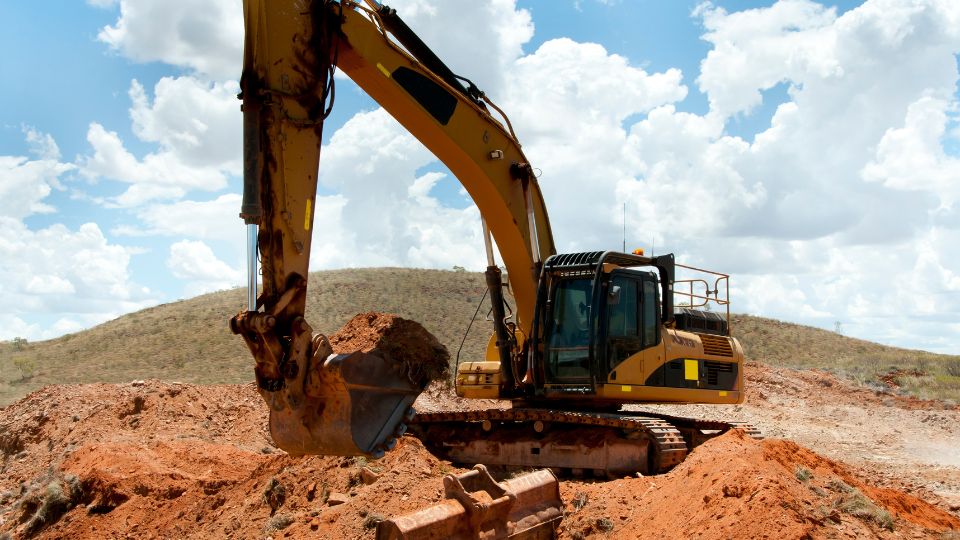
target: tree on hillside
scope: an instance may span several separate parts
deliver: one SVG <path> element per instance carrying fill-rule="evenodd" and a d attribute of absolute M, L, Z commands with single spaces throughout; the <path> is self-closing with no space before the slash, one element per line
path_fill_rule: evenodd
<path fill-rule="evenodd" d="M 26 338 L 18 337 L 13 338 L 13 344 L 16 351 L 22 351 L 25 346 L 26 346 L 28 342 Z"/>

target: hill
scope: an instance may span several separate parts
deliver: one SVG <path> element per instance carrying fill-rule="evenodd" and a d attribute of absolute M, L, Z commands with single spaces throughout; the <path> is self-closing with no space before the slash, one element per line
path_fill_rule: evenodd
<path fill-rule="evenodd" d="M 0 407 L 8 404 L 43 385 L 61 383 L 116 382 L 153 378 L 202 384 L 247 382 L 252 380 L 252 360 L 241 340 L 227 329 L 227 320 L 245 305 L 244 289 L 232 289 L 138 311 L 78 333 L 37 343 L 7 342 L 0 344 Z M 330 335 L 356 313 L 373 310 L 394 313 L 420 322 L 444 343 L 454 357 L 486 288 L 482 273 L 392 268 L 336 270 L 312 273 L 309 278 L 307 319 L 316 330 Z M 908 392 L 920 397 L 960 400 L 960 357 L 888 347 L 814 328 L 746 315 L 735 315 L 733 322 L 734 333 L 742 342 L 747 358 L 778 366 L 828 369 L 858 382 Z M 491 329 L 484 319 L 489 307 L 485 301 L 464 344 L 461 358 L 477 358 L 481 356 Z"/>

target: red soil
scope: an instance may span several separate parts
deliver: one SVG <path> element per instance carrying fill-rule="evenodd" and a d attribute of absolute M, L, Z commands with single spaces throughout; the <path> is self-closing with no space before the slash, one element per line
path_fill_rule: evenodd
<path fill-rule="evenodd" d="M 432 457 L 415 438 L 404 437 L 396 449 L 377 462 L 331 457 L 290 457 L 272 447 L 265 432 L 266 408 L 252 386 L 199 386 L 151 381 L 119 385 L 80 385 L 47 387 L 0 411 L 0 536 L 51 538 L 372 538 L 376 520 L 422 508 L 441 499 L 443 474 L 462 471 Z M 896 489 L 874 487 L 851 469 L 786 440 L 755 441 L 735 432 L 708 442 L 667 475 L 600 482 L 562 481 L 561 490 L 568 512 L 561 526 L 562 538 L 581 538 L 593 535 L 621 538 L 858 538 L 937 537 L 947 529 L 960 530 L 960 518 Z"/>
<path fill-rule="evenodd" d="M 430 333 L 417 322 L 394 315 L 375 312 L 367 312 L 355 316 L 334 334 L 328 338 L 335 353 L 346 354 L 357 351 L 376 354 L 381 357 L 403 363 L 410 378 L 416 384 L 424 386 L 431 381 L 444 378 L 448 375 L 449 354 L 445 347 Z"/>

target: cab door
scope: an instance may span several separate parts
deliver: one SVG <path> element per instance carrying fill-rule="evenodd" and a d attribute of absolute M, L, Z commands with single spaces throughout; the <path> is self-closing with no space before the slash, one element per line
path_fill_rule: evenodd
<path fill-rule="evenodd" d="M 605 370 L 603 379 L 616 384 L 643 385 L 644 359 L 649 356 L 651 361 L 661 356 L 660 343 L 659 290 L 655 275 L 647 272 L 626 271 L 612 273 L 607 289 L 604 317 L 605 337 L 601 348 Z"/>

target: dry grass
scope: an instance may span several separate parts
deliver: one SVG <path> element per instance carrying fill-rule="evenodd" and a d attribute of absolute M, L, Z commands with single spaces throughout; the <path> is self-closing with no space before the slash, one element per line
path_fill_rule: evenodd
<path fill-rule="evenodd" d="M 827 486 L 841 494 L 834 502 L 834 507 L 840 511 L 861 519 L 873 522 L 882 528 L 893 531 L 894 527 L 894 520 L 892 515 L 886 510 L 877 505 L 860 491 L 840 480 L 834 480 Z"/>
<path fill-rule="evenodd" d="M 733 315 L 732 330 L 742 343 L 746 357 L 772 365 L 803 369 L 813 368 L 827 370 L 859 383 L 879 389 L 890 389 L 922 398 L 960 401 L 960 356 L 935 354 L 923 351 L 895 348 L 841 335 L 830 331 L 758 317 Z M 892 387 L 882 382 L 884 377 L 896 386 Z"/>
<path fill-rule="evenodd" d="M 19 344 L 21 351 L 11 342 L 0 342 L 0 406 L 4 406 L 45 385 L 64 383 L 117 382 L 154 378 L 203 384 L 220 383 L 245 383 L 253 380 L 252 359 L 241 339 L 230 332 L 226 321 L 245 306 L 245 289 L 234 289 L 161 305 L 124 316 L 85 331 L 42 342 Z M 453 357 L 485 288 L 483 275 L 479 273 L 391 268 L 342 270 L 312 273 L 309 280 L 307 319 L 316 331 L 331 334 L 357 313 L 372 310 L 393 313 L 419 322 L 445 344 Z M 483 307 L 464 347 L 464 357 L 475 358 L 482 354 L 490 332 L 490 325 L 482 320 L 488 309 Z M 30 358 L 33 370 L 27 378 L 15 364 L 21 358 Z"/>
<path fill-rule="evenodd" d="M 120 317 L 91 329 L 44 342 L 30 343 L 0 342 L 0 407 L 44 385 L 62 383 L 119 382 L 152 378 L 198 383 L 244 383 L 252 381 L 252 360 L 241 339 L 231 334 L 226 321 L 245 306 L 245 290 L 234 289 L 158 306 Z M 309 284 L 307 318 L 316 331 L 331 334 L 357 313 L 370 310 L 394 313 L 419 322 L 446 345 L 453 358 L 485 289 L 482 273 L 392 268 L 339 270 L 312 273 Z M 847 337 L 832 332 L 761 318 L 739 315 L 733 321 L 734 333 L 740 338 L 748 358 L 779 366 L 828 369 L 868 385 L 893 368 L 922 371 L 923 376 L 903 377 L 900 386 L 905 391 L 922 397 L 960 400 L 960 357 L 897 349 Z M 491 328 L 483 319 L 489 307 L 482 308 L 464 346 L 461 358 L 474 359 L 482 357 Z"/>

